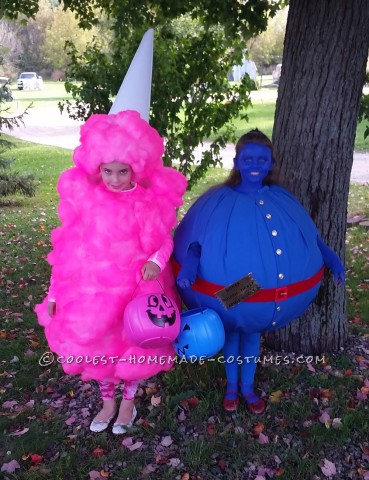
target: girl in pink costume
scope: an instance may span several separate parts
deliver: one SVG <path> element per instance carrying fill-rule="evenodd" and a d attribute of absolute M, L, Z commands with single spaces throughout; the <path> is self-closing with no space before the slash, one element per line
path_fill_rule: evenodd
<path fill-rule="evenodd" d="M 176 208 L 181 205 L 186 183 L 184 176 L 172 168 L 164 167 L 161 158 L 164 151 L 163 140 L 156 131 L 134 111 L 125 111 L 117 114 L 91 116 L 81 128 L 81 145 L 75 149 L 73 157 L 75 167 L 62 173 L 58 183 L 60 201 L 58 209 L 61 225 L 52 232 L 51 238 L 53 249 L 47 258 L 53 269 L 49 293 L 44 302 L 36 307 L 39 323 L 45 327 L 45 332 L 50 348 L 60 356 L 64 371 L 69 374 L 81 374 L 83 380 L 96 379 L 99 383 L 103 400 L 103 407 L 91 424 L 91 430 L 97 432 L 105 430 L 117 411 L 114 395 L 114 386 L 124 380 L 123 397 L 112 432 L 119 435 L 132 425 L 137 413 L 133 403 L 139 381 L 171 368 L 174 355 L 171 345 L 148 349 L 135 346 L 124 332 L 123 313 L 126 305 L 137 294 L 158 291 L 157 278 L 167 295 L 179 303 L 169 260 L 173 245 L 171 232 L 176 223 Z"/>

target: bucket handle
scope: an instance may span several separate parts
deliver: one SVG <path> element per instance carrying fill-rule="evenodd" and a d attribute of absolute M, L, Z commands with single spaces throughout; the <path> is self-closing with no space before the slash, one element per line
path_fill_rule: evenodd
<path fill-rule="evenodd" d="M 140 285 L 140 284 L 143 280 L 143 278 L 141 278 L 138 282 L 132 294 L 131 299 L 132 300 L 137 290 Z M 165 295 L 165 291 L 160 281 L 157 278 L 152 281 L 156 281 L 159 285 L 161 289 L 163 294 Z"/>

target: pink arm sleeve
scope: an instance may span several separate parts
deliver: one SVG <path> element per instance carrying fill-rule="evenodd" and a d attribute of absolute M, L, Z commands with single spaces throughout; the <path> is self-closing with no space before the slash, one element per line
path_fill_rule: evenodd
<path fill-rule="evenodd" d="M 173 239 L 171 235 L 168 235 L 159 250 L 154 253 L 148 260 L 153 262 L 159 266 L 162 272 L 168 262 L 173 250 Z"/>

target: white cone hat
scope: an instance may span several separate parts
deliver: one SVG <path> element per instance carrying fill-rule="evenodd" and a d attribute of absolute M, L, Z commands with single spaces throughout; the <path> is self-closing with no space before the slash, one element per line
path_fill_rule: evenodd
<path fill-rule="evenodd" d="M 114 114 L 124 110 L 133 110 L 140 113 L 141 118 L 149 122 L 150 103 L 151 95 L 152 70 L 153 60 L 153 37 L 154 39 L 153 29 L 148 29 L 144 35 L 119 90 L 115 100 L 108 114 Z"/>

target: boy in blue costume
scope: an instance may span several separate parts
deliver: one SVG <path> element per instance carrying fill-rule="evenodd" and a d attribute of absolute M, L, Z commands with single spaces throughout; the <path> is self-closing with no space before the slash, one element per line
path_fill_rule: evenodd
<path fill-rule="evenodd" d="M 226 334 L 224 352 L 227 384 L 223 405 L 226 411 L 235 411 L 239 405 L 239 387 L 250 412 L 257 414 L 262 413 L 266 406 L 264 400 L 254 393 L 254 380 L 262 333 L 283 327 L 302 314 L 316 297 L 322 279 L 325 265 L 333 272 L 334 278 L 341 285 L 345 279 L 345 269 L 339 258 L 322 240 L 313 221 L 303 207 L 291 193 L 272 182 L 272 171 L 274 164 L 272 145 L 268 137 L 258 130 L 252 130 L 241 137 L 237 143 L 233 169 L 226 183 L 211 189 L 201 196 L 189 210 L 175 232 L 174 260 L 178 267 L 177 283 L 184 303 L 189 308 L 201 306 L 215 309 L 222 319 Z M 227 311 L 214 296 L 215 292 L 250 273 L 262 289 Z"/>

